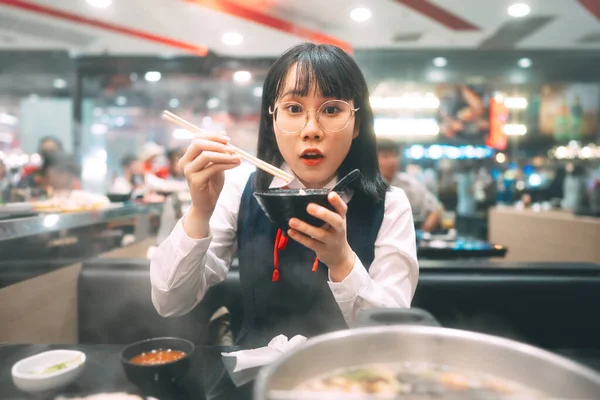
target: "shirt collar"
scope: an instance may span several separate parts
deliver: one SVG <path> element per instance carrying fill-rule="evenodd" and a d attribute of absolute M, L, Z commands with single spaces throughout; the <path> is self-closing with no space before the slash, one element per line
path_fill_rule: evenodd
<path fill-rule="evenodd" d="M 274 177 L 269 187 L 271 189 L 280 189 L 286 187 L 289 189 L 302 189 L 306 187 L 302 183 L 298 178 L 294 178 L 291 182 L 287 183 L 284 180 L 277 177 Z M 325 184 L 324 189 L 333 189 L 337 182 L 337 175 L 326 185 Z M 279 167 L 284 171 L 290 174 L 295 176 L 293 172 L 289 166 L 285 162 Z"/>

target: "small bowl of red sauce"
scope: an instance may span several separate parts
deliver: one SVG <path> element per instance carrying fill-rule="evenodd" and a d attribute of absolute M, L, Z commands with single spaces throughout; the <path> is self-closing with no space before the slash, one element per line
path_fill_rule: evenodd
<path fill-rule="evenodd" d="M 192 354 L 195 348 L 194 344 L 187 340 L 173 337 L 163 337 L 144 340 L 131 344 L 123 349 L 121 360 L 127 378 L 133 383 L 150 394 L 162 392 L 177 384 L 177 382 L 184 378 L 190 367 Z"/>

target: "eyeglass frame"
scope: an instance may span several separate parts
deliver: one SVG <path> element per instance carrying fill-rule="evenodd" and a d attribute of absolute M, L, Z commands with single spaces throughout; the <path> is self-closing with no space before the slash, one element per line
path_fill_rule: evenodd
<path fill-rule="evenodd" d="M 320 105 L 318 109 L 307 109 L 305 113 L 305 122 L 303 126 L 299 129 L 295 131 L 287 131 L 279 127 L 276 120 L 275 116 L 276 110 L 283 104 L 297 104 L 303 107 L 302 104 L 293 101 L 283 102 L 278 105 L 272 110 L 270 105 L 269 108 L 269 113 L 273 118 L 274 122 L 280 130 L 287 134 L 296 134 L 300 132 L 307 126 L 309 118 L 309 111 L 316 111 L 316 119 L 319 126 L 322 130 L 328 133 L 335 133 L 340 132 L 347 128 L 350 123 L 351 119 L 356 115 L 356 111 L 360 110 L 360 107 L 354 108 L 347 102 L 343 100 L 327 100 Z M 351 114 L 345 126 L 339 130 L 333 131 L 328 130 L 323 127 L 320 121 L 319 113 L 318 111 L 326 104 L 334 101 L 341 102 L 347 104 L 350 108 Z"/>

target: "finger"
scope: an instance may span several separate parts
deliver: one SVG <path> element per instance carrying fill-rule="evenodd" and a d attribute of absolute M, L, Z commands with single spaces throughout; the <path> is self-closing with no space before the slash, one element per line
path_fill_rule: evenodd
<path fill-rule="evenodd" d="M 345 218 L 347 211 L 347 205 L 341 197 L 337 192 L 331 192 L 328 196 L 328 200 L 331 205 L 332 205 L 338 214 L 344 218 Z"/>
<path fill-rule="evenodd" d="M 204 136 L 200 138 L 194 139 L 184 154 L 180 161 L 182 165 L 187 162 L 191 162 L 193 160 L 204 151 L 212 151 L 226 153 L 230 153 L 234 150 L 228 145 L 230 139 L 225 136 L 213 135 L 215 136 Z"/>
<path fill-rule="evenodd" d="M 184 166 L 184 171 L 185 175 L 187 175 L 199 172 L 208 166 L 210 163 L 215 164 L 237 164 L 240 160 L 239 156 L 235 155 L 227 154 L 216 152 L 208 151 L 204 151 L 197 157 L 192 161 L 188 163 Z"/>
<path fill-rule="evenodd" d="M 289 237 L 306 247 L 318 253 L 318 252 L 322 250 L 324 246 L 324 244 L 301 233 L 293 229 L 289 229 L 287 233 Z"/>
<path fill-rule="evenodd" d="M 289 222 L 289 226 L 295 230 L 309 237 L 324 243 L 330 233 L 324 229 L 316 227 L 298 219 L 299 218 L 292 218 Z"/>
<path fill-rule="evenodd" d="M 320 219 L 337 231 L 342 231 L 344 227 L 344 218 L 339 214 L 316 204 L 312 203 L 307 206 L 307 211 L 310 215 Z"/>
<path fill-rule="evenodd" d="M 207 176 L 211 176 L 219 172 L 235 168 L 239 165 L 239 161 L 238 163 L 222 164 L 214 164 L 203 169 L 201 173 L 206 175 Z"/>

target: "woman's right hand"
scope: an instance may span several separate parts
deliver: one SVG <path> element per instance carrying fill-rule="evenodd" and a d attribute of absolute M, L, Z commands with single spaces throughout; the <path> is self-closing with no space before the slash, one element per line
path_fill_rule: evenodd
<path fill-rule="evenodd" d="M 211 217 L 224 184 L 224 171 L 240 165 L 240 157 L 234 154 L 232 147 L 228 145 L 230 138 L 222 135 L 212 134 L 206 134 L 193 141 L 179 162 L 179 166 L 184 172 L 190 191 L 192 203 L 184 223 L 184 229 L 191 238 L 205 238 L 208 234 L 209 228 L 208 224 Z"/>

